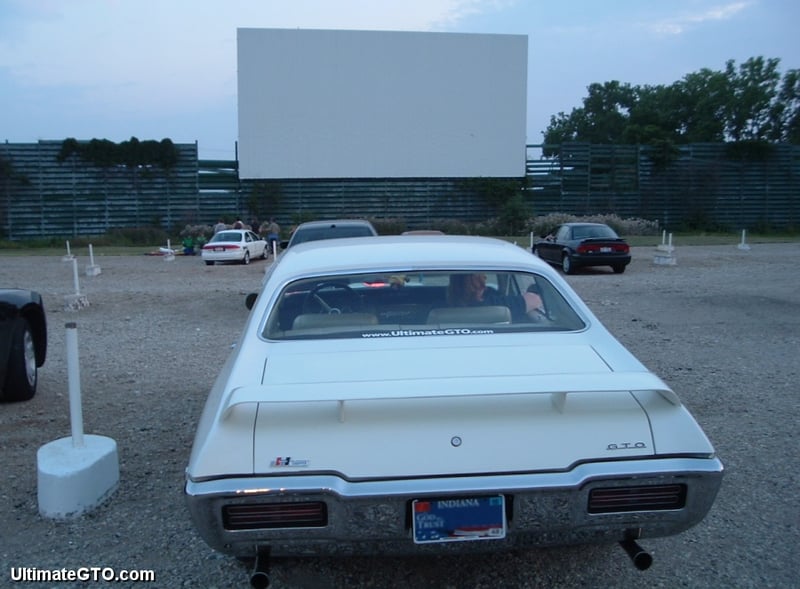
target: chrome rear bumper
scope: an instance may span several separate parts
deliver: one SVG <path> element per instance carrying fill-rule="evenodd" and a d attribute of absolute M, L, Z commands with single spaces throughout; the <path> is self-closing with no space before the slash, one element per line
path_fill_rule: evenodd
<path fill-rule="evenodd" d="M 238 556 L 250 556 L 268 547 L 273 556 L 296 556 L 367 554 L 414 554 L 495 550 L 503 550 L 528 546 L 560 545 L 619 541 L 631 537 L 653 537 L 677 534 L 700 522 L 710 510 L 722 481 L 723 467 L 719 459 L 672 458 L 582 464 L 565 473 L 509 474 L 355 482 L 326 474 L 244 477 L 199 481 L 187 480 L 185 491 L 191 516 L 200 535 L 215 550 Z M 410 506 L 413 499 L 499 494 L 506 495 L 508 529 L 506 537 L 500 540 L 416 545 L 412 540 Z M 327 509 L 326 526 L 256 529 L 226 529 L 222 511 L 225 506 L 289 502 L 324 502 Z M 588 509 L 589 495 L 592 489 L 676 484 L 687 486 L 685 504 L 682 508 L 602 513 L 590 513 Z"/>

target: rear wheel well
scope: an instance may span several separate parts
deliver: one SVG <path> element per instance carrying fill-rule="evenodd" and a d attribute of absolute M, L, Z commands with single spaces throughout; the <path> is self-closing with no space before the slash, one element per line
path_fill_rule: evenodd
<path fill-rule="evenodd" d="M 36 355 L 37 365 L 41 366 L 45 363 L 47 351 L 47 329 L 45 315 L 41 308 L 37 306 L 29 306 L 22 309 L 21 314 L 24 319 L 26 319 L 31 329 L 34 340 L 34 347 Z"/>

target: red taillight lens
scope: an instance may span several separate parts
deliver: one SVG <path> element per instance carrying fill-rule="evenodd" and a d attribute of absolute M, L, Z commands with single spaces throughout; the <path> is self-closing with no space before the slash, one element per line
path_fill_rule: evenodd
<path fill-rule="evenodd" d="M 221 248 L 226 251 L 233 250 L 241 250 L 242 248 L 241 246 L 233 244 L 212 244 L 214 243 L 203 246 L 203 250 L 215 251 Z"/>
<path fill-rule="evenodd" d="M 323 502 L 287 502 L 281 503 L 226 505 L 222 508 L 223 524 L 226 529 L 234 530 L 315 527 L 323 527 L 327 525 L 327 505 Z"/>
<path fill-rule="evenodd" d="M 629 251 L 629 246 L 626 244 L 581 244 L 576 248 L 577 254 L 588 254 L 601 253 L 605 254 L 611 252 L 619 254 L 627 254 Z"/>
<path fill-rule="evenodd" d="M 681 509 L 685 506 L 687 490 L 686 485 L 680 484 L 662 485 L 630 487 L 597 488 L 590 491 L 588 505 L 588 512 L 595 514 L 638 511 L 652 511 Z"/>

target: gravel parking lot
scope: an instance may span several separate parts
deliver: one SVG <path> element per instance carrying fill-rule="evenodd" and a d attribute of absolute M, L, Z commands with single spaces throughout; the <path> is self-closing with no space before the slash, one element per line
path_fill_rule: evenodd
<path fill-rule="evenodd" d="M 0 587 L 94 587 L 125 586 L 221 588 L 249 586 L 249 570 L 243 563 L 210 550 L 194 532 L 182 496 L 183 477 L 196 423 L 210 385 L 246 320 L 245 295 L 258 288 L 268 262 L 207 267 L 196 257 L 107 256 L 95 249 L 100 275 L 83 276 L 87 252 L 77 251 L 81 289 L 90 306 L 77 311 L 64 310 L 65 297 L 74 292 L 72 266 L 56 256 L 0 255 L 0 286 L 34 288 L 43 294 L 49 315 L 50 348 L 36 397 L 30 402 L 0 405 L 0 452 L 4 472 L 0 486 Z M 733 246 L 677 247 L 675 266 L 654 265 L 652 248 L 634 248 L 634 261 L 622 276 L 602 267 L 566 278 L 619 339 L 678 392 L 710 437 L 727 469 L 722 489 L 711 514 L 698 526 L 679 536 L 641 541 L 655 559 L 649 571 L 636 571 L 619 546 L 583 546 L 459 558 L 367 558 L 280 561 L 273 566 L 273 588 L 401 587 L 432 588 L 558 587 L 797 587 L 800 544 L 798 394 L 800 375 L 800 243 L 752 244 L 748 252 Z M 41 445 L 70 434 L 64 323 L 77 321 L 85 431 L 117 440 L 122 481 L 109 501 L 80 518 L 63 522 L 43 518 L 38 514 L 36 452 Z M 153 570 L 156 581 L 148 583 L 12 583 L 11 568 L 68 569 L 97 566 L 115 570 Z"/>

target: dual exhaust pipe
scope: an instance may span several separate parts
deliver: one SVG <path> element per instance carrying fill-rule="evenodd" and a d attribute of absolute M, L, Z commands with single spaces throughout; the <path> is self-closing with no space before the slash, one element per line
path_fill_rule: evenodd
<path fill-rule="evenodd" d="M 642 571 L 646 570 L 651 566 L 653 559 L 651 555 L 646 551 L 632 538 L 627 538 L 619 542 L 620 545 L 625 551 L 637 569 Z"/>
<path fill-rule="evenodd" d="M 250 577 L 250 584 L 255 589 L 265 589 L 269 586 L 271 581 L 270 576 L 270 557 L 269 550 L 261 550 L 257 553 L 252 573 Z"/>

